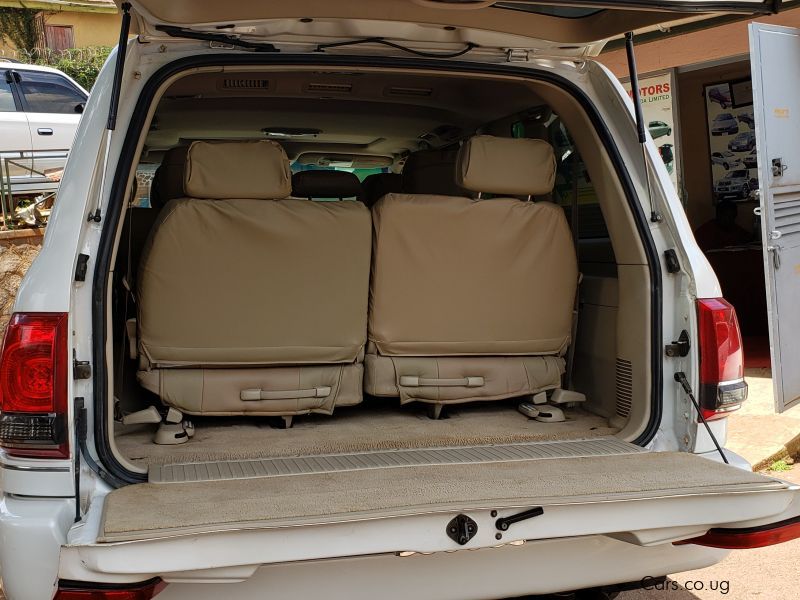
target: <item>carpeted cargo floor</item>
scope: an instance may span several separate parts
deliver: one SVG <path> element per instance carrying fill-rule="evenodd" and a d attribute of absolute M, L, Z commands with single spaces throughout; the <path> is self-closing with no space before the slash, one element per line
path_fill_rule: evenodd
<path fill-rule="evenodd" d="M 398 406 L 396 400 L 371 399 L 358 406 L 337 409 L 333 416 L 315 415 L 296 417 L 293 428 L 285 430 L 271 428 L 266 418 L 195 418 L 196 435 L 190 442 L 176 446 L 158 446 L 152 443 L 155 425 L 117 426 L 115 440 L 117 448 L 124 457 L 141 466 L 182 462 L 198 462 L 359 452 L 374 450 L 423 448 L 576 439 L 614 435 L 618 430 L 608 426 L 608 420 L 580 409 L 566 409 L 567 421 L 560 423 L 543 423 L 528 419 L 517 411 L 517 401 L 453 406 L 446 409 L 447 418 L 436 420 L 429 419 L 424 405 Z"/>
<path fill-rule="evenodd" d="M 467 510 L 471 508 L 545 505 L 590 497 L 594 499 L 637 498 L 718 491 L 733 492 L 781 488 L 782 484 L 764 476 L 721 464 L 687 453 L 657 453 L 646 452 L 627 455 L 473 464 L 436 465 L 279 476 L 249 479 L 190 483 L 137 484 L 117 489 L 106 496 L 100 541 L 121 541 L 165 536 L 188 532 L 213 531 L 246 527 L 270 527 L 340 521 L 371 517 L 410 514 L 440 510 Z"/>

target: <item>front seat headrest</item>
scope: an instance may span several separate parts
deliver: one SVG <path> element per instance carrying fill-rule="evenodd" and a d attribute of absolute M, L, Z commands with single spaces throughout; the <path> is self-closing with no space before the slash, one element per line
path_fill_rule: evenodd
<path fill-rule="evenodd" d="M 231 141 L 215 142 L 195 141 L 190 145 L 187 156 L 184 183 L 185 192 L 188 197 L 203 199 L 283 199 L 291 194 L 291 174 L 289 160 L 281 145 L 271 140 L 255 140 L 253 141 Z"/>
<path fill-rule="evenodd" d="M 296 172 L 292 177 L 292 196 L 302 198 L 336 198 L 340 199 L 347 198 L 361 198 L 363 191 L 361 183 L 356 175 L 347 171 L 325 170 L 309 170 Z"/>
<path fill-rule="evenodd" d="M 401 174 L 388 173 L 376 173 L 368 176 L 363 180 L 362 185 L 364 192 L 364 202 L 369 208 L 382 197 L 390 193 L 400 193 L 402 189 L 402 183 L 403 179 Z"/>
<path fill-rule="evenodd" d="M 150 203 L 151 207 L 159 209 L 172 199 L 184 197 L 184 172 L 188 146 L 178 146 L 169 149 L 165 152 L 160 165 L 156 171 L 151 184 L 150 197 Z"/>
<path fill-rule="evenodd" d="M 464 190 L 457 185 L 455 177 L 455 170 L 458 150 L 449 150 L 434 149 L 417 151 L 407 157 L 403 170 L 402 191 L 409 194 L 423 194 L 453 196 L 465 196 Z"/>
<path fill-rule="evenodd" d="M 471 191 L 516 196 L 531 196 L 550 194 L 555 184 L 556 162 L 553 147 L 547 142 L 538 139 L 516 138 L 503 138 L 485 135 L 471 137 L 460 149 L 456 171 L 456 180 L 459 185 Z"/>

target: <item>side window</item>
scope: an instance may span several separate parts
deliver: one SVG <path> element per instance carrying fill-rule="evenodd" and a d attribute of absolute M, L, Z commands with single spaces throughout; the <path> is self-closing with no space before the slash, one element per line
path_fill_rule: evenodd
<path fill-rule="evenodd" d="M 6 74 L 4 71 L 0 71 L 0 112 L 15 112 L 16 108 L 12 91 L 11 84 L 6 81 Z"/>
<path fill-rule="evenodd" d="M 27 104 L 27 110 L 31 112 L 44 113 L 77 114 L 76 106 L 86 101 L 84 95 L 61 76 L 51 73 L 24 71 L 20 71 L 21 79 L 19 86 Z"/>
<path fill-rule="evenodd" d="M 555 149 L 557 164 L 556 181 L 553 200 L 564 208 L 567 217 L 571 223 L 573 206 L 577 204 L 577 234 L 579 239 L 587 239 L 608 238 L 609 236 L 599 203 L 595 187 L 586 168 L 585 163 L 578 151 L 570 135 L 560 120 L 556 118 L 548 127 L 551 142 Z"/>

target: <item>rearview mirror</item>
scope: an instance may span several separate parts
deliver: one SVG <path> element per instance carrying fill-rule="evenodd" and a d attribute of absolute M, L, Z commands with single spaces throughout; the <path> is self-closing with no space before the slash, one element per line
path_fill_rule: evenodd
<path fill-rule="evenodd" d="M 82 102 L 75 105 L 74 110 L 75 113 L 81 114 L 84 112 L 85 106 L 85 102 Z"/>

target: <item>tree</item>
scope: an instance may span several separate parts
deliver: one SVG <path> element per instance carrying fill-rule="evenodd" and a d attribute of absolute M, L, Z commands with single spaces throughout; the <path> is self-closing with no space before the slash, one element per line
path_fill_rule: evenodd
<path fill-rule="evenodd" d="M 40 34 L 38 11 L 30 9 L 2 7 L 0 11 L 0 39 L 9 41 L 19 50 L 30 54 L 39 44 Z"/>

